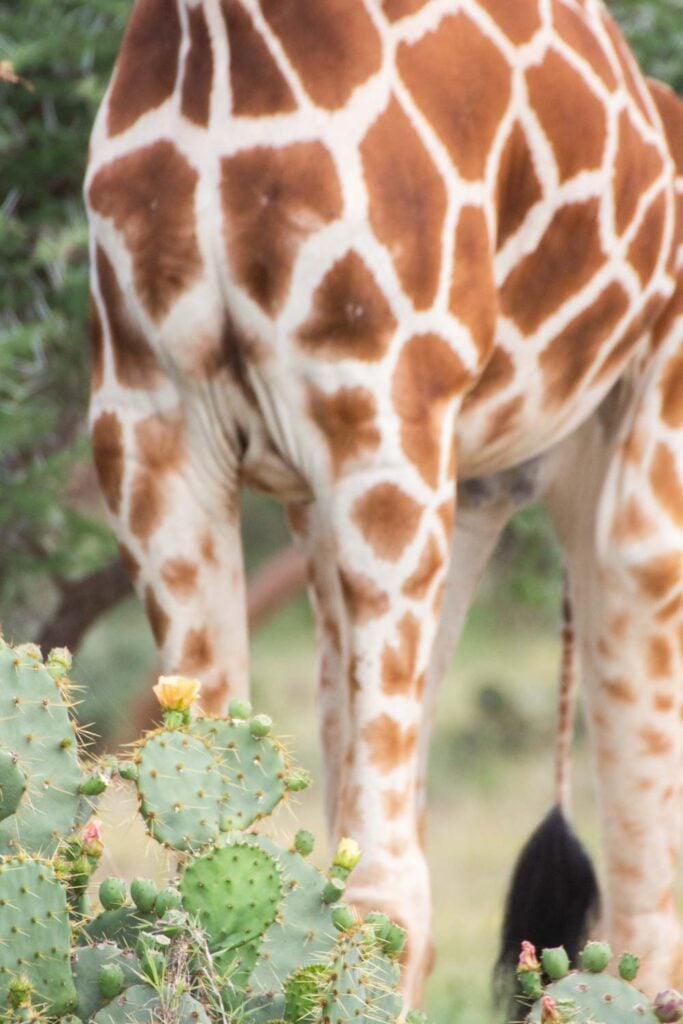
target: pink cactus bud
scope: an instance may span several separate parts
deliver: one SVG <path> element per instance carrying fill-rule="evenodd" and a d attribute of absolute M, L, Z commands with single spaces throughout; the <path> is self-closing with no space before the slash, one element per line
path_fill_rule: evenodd
<path fill-rule="evenodd" d="M 536 954 L 535 946 L 530 942 L 524 939 L 522 946 L 517 967 L 517 972 L 536 971 L 540 971 L 541 966 Z"/>
<path fill-rule="evenodd" d="M 541 1000 L 541 1024 L 559 1024 L 562 1020 L 557 1004 L 553 998 L 549 996 L 544 996 Z"/>
<path fill-rule="evenodd" d="M 673 989 L 667 989 L 657 994 L 655 998 L 653 1005 L 654 1012 L 659 1021 L 664 1022 L 664 1024 L 676 1024 L 683 1016 L 683 996 L 677 991 Z"/>
<path fill-rule="evenodd" d="M 102 822 L 96 818 L 92 818 L 86 825 L 83 830 L 83 840 L 86 845 L 91 845 L 94 843 L 102 843 Z"/>

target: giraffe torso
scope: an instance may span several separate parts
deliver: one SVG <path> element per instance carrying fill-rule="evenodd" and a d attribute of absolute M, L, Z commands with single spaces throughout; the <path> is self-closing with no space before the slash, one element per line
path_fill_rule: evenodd
<path fill-rule="evenodd" d="M 156 363 L 171 376 L 188 408 L 211 407 L 207 444 L 239 446 L 246 478 L 288 498 L 304 495 L 322 459 L 338 474 L 386 446 L 388 458 L 408 456 L 427 480 L 437 472 L 429 453 L 431 423 L 454 394 L 461 402 L 456 428 L 460 477 L 500 470 L 544 450 L 589 415 L 627 365 L 673 291 L 673 169 L 655 105 L 602 6 L 594 2 L 467 0 L 330 0 L 323 4 L 214 0 L 139 0 L 93 139 L 87 194 L 93 213 L 105 341 L 94 370 L 109 387 L 159 389 L 159 408 L 167 404 Z M 386 436 L 381 426 L 398 415 L 401 437 Z"/>

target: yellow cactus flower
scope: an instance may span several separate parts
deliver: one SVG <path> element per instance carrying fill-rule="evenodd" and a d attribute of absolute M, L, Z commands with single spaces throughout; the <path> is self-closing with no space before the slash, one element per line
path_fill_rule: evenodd
<path fill-rule="evenodd" d="M 333 864 L 346 870 L 351 871 L 359 861 L 362 852 L 358 843 L 353 839 L 345 837 L 340 840 L 334 857 Z"/>
<path fill-rule="evenodd" d="M 164 710 L 175 711 L 187 711 L 197 698 L 200 690 L 200 684 L 198 680 L 177 675 L 175 676 L 160 676 L 157 684 L 153 687 L 153 691 Z"/>

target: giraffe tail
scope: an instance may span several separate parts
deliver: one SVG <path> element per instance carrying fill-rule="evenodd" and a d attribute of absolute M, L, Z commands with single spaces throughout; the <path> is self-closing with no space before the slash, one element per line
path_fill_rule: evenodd
<path fill-rule="evenodd" d="M 589 856 L 570 826 L 571 780 L 571 750 L 578 677 L 577 656 L 571 603 L 565 578 L 558 724 L 555 753 L 555 803 L 519 854 L 508 889 L 502 926 L 500 951 L 494 972 L 494 987 L 499 1004 L 510 1000 L 515 986 L 514 975 L 522 940 L 530 940 L 539 949 L 563 945 L 573 963 L 599 911 L 600 898 L 597 879 Z M 515 1000 L 518 1018 L 519 1005 Z"/>

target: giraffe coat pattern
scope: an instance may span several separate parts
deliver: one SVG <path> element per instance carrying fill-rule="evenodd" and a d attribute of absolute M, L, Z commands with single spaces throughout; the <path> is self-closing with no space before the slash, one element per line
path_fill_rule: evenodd
<path fill-rule="evenodd" d="M 407 999 L 416 1004 L 430 959 L 429 880 L 421 844 L 426 756 L 438 687 L 479 575 L 509 514 L 526 500 L 545 498 L 567 551 L 590 730 L 595 748 L 609 883 L 603 924 L 613 944 L 637 946 L 645 961 L 646 983 L 664 985 L 679 967 L 681 942 L 671 891 L 680 830 L 683 503 L 683 106 L 666 87 L 644 81 L 611 18 L 595 0 L 137 0 L 112 79 L 93 132 L 86 185 L 92 245 L 92 438 L 103 495 L 168 671 L 188 672 L 202 679 L 204 705 L 217 709 L 249 687 L 238 491 L 243 483 L 273 494 L 286 504 L 291 527 L 307 554 L 316 619 L 327 810 L 332 833 L 356 835 L 365 851 L 351 896 L 362 906 L 382 907 L 410 929 L 404 977 Z"/>

